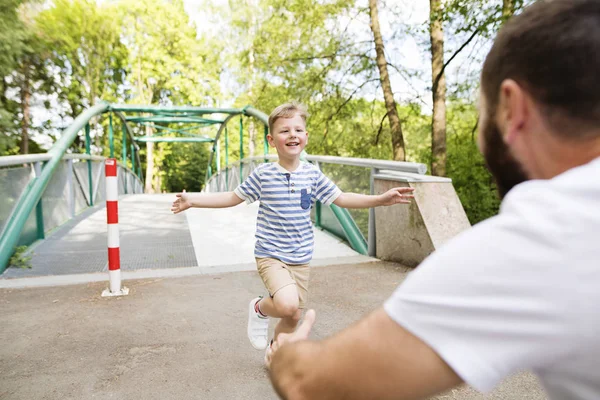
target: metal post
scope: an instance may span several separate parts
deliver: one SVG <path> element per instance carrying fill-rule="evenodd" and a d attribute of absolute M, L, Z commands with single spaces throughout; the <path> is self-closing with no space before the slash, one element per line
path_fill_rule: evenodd
<path fill-rule="evenodd" d="M 135 168 L 135 147 L 133 143 L 130 146 L 131 158 L 131 162 L 132 166 L 131 169 L 134 174 L 135 174 L 136 169 Z"/>
<path fill-rule="evenodd" d="M 87 159 L 88 172 L 89 194 L 89 198 L 88 205 L 93 207 L 93 191 L 92 168 L 92 161 Z M 86 124 L 85 128 L 86 142 L 86 154 L 91 155 L 91 146 L 90 129 L 90 125 Z"/>
<path fill-rule="evenodd" d="M 118 218 L 118 180 L 117 175 L 118 167 L 116 159 L 105 159 L 105 166 L 106 194 L 108 259 L 109 281 L 109 288 L 102 292 L 102 297 L 111 296 L 128 295 L 129 289 L 121 286 L 120 255 L 120 248 Z"/>
<path fill-rule="evenodd" d="M 229 191 L 229 178 L 228 180 L 229 175 L 229 171 L 228 154 L 228 142 L 229 144 L 228 137 L 228 130 L 226 126 L 225 129 L 225 163 L 226 173 L 225 171 L 226 177 L 226 190 Z"/>
<path fill-rule="evenodd" d="M 221 169 L 220 166 L 220 146 L 218 141 L 215 143 L 214 150 L 216 153 L 216 167 L 217 173 L 219 173 Z"/>
<path fill-rule="evenodd" d="M 70 215 L 72 219 L 75 215 L 75 190 L 73 176 L 73 159 L 67 159 L 67 185 L 69 193 L 68 202 Z"/>
<path fill-rule="evenodd" d="M 315 226 L 317 227 L 321 227 L 321 206 L 322 208 L 321 202 L 317 200 L 315 204 Z"/>
<path fill-rule="evenodd" d="M 113 128 L 112 113 L 109 113 L 109 142 L 110 154 L 110 158 L 114 158 L 114 135 Z"/>
<path fill-rule="evenodd" d="M 240 114 L 240 181 L 239 179 L 240 185 L 243 181 L 243 164 L 242 159 L 244 158 L 243 149 L 243 118 Z"/>
<path fill-rule="evenodd" d="M 124 166 L 124 193 L 128 195 L 128 182 L 127 161 L 127 138 L 126 140 L 127 133 L 125 125 L 123 123 L 122 128 L 122 162 Z"/>
<path fill-rule="evenodd" d="M 321 202 L 317 200 L 315 204 L 315 226 L 317 227 L 321 227 L 322 206 Z M 315 166 L 320 170 L 320 166 L 319 162 L 315 162 Z"/>
<path fill-rule="evenodd" d="M 44 221 L 43 216 L 43 205 L 42 207 L 43 195 L 38 202 L 36 206 L 36 215 L 37 235 L 38 239 L 44 239 L 45 237 Z M 42 162 L 36 162 L 34 165 L 34 169 L 36 177 L 40 176 L 42 172 Z"/>
<path fill-rule="evenodd" d="M 267 137 L 268 133 L 268 126 L 266 125 L 264 125 L 264 148 L 265 162 L 268 162 L 268 159 L 265 157 L 268 155 L 269 151 L 269 145 Z"/>
<path fill-rule="evenodd" d="M 375 208 L 369 208 L 368 227 L 368 255 L 372 257 L 376 257 L 376 236 L 375 213 Z M 380 171 L 376 168 L 371 168 L 370 179 L 370 194 L 374 196 L 374 176 Z"/>
<path fill-rule="evenodd" d="M 125 166 L 127 166 L 127 134 L 126 127 L 123 123 L 122 130 L 122 161 Z"/>

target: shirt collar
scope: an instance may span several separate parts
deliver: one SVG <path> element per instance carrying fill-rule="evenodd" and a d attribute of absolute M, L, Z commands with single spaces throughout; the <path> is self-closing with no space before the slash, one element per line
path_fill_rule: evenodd
<path fill-rule="evenodd" d="M 301 161 L 298 167 L 295 171 L 291 171 L 291 172 L 287 170 L 283 167 L 277 162 L 274 162 L 275 166 L 276 169 L 280 172 L 284 174 L 290 174 L 299 172 L 302 167 L 303 167 L 303 163 Z"/>

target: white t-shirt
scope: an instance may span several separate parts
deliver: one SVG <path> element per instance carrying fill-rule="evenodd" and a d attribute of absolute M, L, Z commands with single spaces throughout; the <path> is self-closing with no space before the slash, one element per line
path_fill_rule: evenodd
<path fill-rule="evenodd" d="M 460 234 L 426 259 L 400 286 L 385 304 L 385 310 L 391 318 L 433 348 L 465 382 L 482 391 L 489 391 L 504 378 L 518 371 L 529 370 L 538 376 L 550 399 L 600 399 L 600 157 L 590 163 L 570 170 L 550 180 L 528 181 L 513 188 L 504 199 L 499 215 L 489 219 Z"/>

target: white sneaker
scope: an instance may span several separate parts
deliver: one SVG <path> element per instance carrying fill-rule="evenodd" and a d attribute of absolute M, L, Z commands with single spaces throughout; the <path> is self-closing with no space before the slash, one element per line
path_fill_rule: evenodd
<path fill-rule="evenodd" d="M 260 317 L 255 310 L 255 305 L 261 298 L 261 296 L 250 301 L 249 306 L 249 313 L 247 331 L 248 337 L 253 347 L 258 350 L 262 350 L 266 348 L 268 344 L 268 335 L 269 319 Z"/>

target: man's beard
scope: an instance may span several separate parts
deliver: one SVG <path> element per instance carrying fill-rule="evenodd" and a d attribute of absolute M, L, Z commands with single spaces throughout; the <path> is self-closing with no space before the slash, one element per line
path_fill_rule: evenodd
<path fill-rule="evenodd" d="M 482 132 L 484 141 L 484 156 L 488 168 L 494 177 L 496 182 L 499 195 L 501 199 L 516 185 L 529 179 L 518 162 L 514 159 L 505 143 L 495 122 L 494 113 L 490 113 Z"/>

